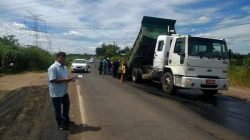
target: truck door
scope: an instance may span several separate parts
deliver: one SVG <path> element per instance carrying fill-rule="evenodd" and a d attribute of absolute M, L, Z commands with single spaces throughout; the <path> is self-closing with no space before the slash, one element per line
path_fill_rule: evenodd
<path fill-rule="evenodd" d="M 155 69 L 163 69 L 164 67 L 164 62 L 165 58 L 164 57 L 164 49 L 165 43 L 164 39 L 158 39 L 156 45 L 154 56 L 153 67 Z"/>
<path fill-rule="evenodd" d="M 182 65 L 184 64 L 185 52 L 185 38 L 178 38 L 174 41 L 176 42 L 171 45 L 173 45 L 172 49 L 171 53 L 172 51 L 169 61 L 169 65 L 176 65 L 174 66 Z"/>

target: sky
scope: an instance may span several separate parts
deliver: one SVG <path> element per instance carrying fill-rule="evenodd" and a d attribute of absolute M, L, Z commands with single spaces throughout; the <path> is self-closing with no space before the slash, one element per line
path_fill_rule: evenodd
<path fill-rule="evenodd" d="M 135 0 L 131 1 L 121 0 L 36 0 L 1 0 L 0 7 L 0 36 L 9 35 L 14 34 L 22 45 L 34 45 L 34 36 L 38 34 L 38 46 L 51 52 L 64 51 L 68 53 L 79 53 L 77 54 L 89 53 L 94 54 L 96 47 L 98 47 L 103 43 L 116 43 L 122 48 L 132 46 L 138 34 L 143 16 L 150 16 L 177 20 L 176 27 L 177 34 L 189 34 L 193 36 L 217 38 L 226 40 L 229 49 L 231 49 L 235 52 L 245 54 L 250 53 L 250 0 L 156 0 Z M 33 19 L 36 18 L 37 22 Z"/>

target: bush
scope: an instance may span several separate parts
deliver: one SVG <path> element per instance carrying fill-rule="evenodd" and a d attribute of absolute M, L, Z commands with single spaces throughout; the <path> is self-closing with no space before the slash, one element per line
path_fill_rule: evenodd
<path fill-rule="evenodd" d="M 229 70 L 229 74 L 230 84 L 233 86 L 238 86 L 250 88 L 250 68 L 249 68 L 242 66 L 237 66 L 234 65 L 230 66 Z"/>
<path fill-rule="evenodd" d="M 36 70 L 47 70 L 48 67 L 52 64 L 54 60 L 52 55 L 48 52 L 40 48 L 32 46 L 26 47 L 21 47 L 16 40 L 12 37 L 8 38 L 9 37 L 0 37 L 0 63 L 1 73 L 4 72 L 18 72 Z"/>

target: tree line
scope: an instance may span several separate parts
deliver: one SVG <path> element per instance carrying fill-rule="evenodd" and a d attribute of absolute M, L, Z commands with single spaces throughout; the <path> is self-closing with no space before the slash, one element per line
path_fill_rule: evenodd
<path fill-rule="evenodd" d="M 96 51 L 96 56 L 100 58 L 108 57 L 112 59 L 111 60 L 115 59 L 118 60 L 116 59 L 125 60 L 123 61 L 127 60 L 129 55 L 131 51 L 131 48 L 127 47 L 126 47 L 122 49 L 114 42 L 115 43 L 108 43 L 110 44 L 102 43 L 98 48 L 97 46 L 95 53 Z"/>

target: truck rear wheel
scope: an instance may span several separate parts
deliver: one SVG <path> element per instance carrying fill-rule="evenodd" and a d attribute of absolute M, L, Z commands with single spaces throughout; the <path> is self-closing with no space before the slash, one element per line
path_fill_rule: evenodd
<path fill-rule="evenodd" d="M 142 71 L 138 68 L 134 68 L 132 74 L 132 81 L 136 83 L 137 83 L 141 82 L 142 78 Z"/>
<path fill-rule="evenodd" d="M 162 82 L 162 88 L 165 93 L 171 95 L 175 93 L 176 87 L 174 85 L 174 78 L 172 73 L 171 72 L 167 72 L 163 75 L 162 79 L 161 84 Z"/>
<path fill-rule="evenodd" d="M 207 96 L 213 96 L 217 94 L 218 94 L 218 90 L 203 90 L 203 93 Z"/>

